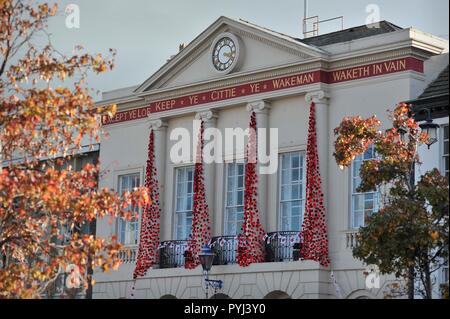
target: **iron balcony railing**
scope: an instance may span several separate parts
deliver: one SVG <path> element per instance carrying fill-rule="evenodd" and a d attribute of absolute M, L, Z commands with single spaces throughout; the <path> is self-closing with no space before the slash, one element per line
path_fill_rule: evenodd
<path fill-rule="evenodd" d="M 278 232 L 268 233 L 265 242 L 265 262 L 283 262 L 294 261 L 299 260 L 300 242 L 300 233 L 297 231 L 282 231 Z"/>
<path fill-rule="evenodd" d="M 159 249 L 160 263 L 160 268 L 177 268 L 184 267 L 185 256 L 184 255 L 188 245 L 188 241 L 184 240 L 176 240 L 174 241 L 166 241 L 162 242 Z"/>
<path fill-rule="evenodd" d="M 281 231 L 267 234 L 264 241 L 265 251 L 265 262 L 283 262 L 296 261 L 300 259 L 300 235 L 298 231 Z M 185 254 L 188 244 L 188 240 L 174 240 L 172 241 L 165 241 L 160 244 L 159 249 L 159 268 L 179 268 L 184 267 L 185 259 Z M 215 255 L 213 265 L 231 265 L 236 263 L 238 240 L 238 236 L 221 236 L 212 238 L 210 246 Z M 120 253 L 120 257 L 123 263 L 128 264 L 135 263 L 137 255 L 137 247 L 122 250 Z"/>
<path fill-rule="evenodd" d="M 223 236 L 219 237 L 214 237 L 211 241 L 210 247 L 215 254 L 215 259 L 214 257 L 213 265 L 228 265 L 236 263 L 236 259 L 238 244 L 238 240 L 236 236 Z"/>
<path fill-rule="evenodd" d="M 278 232 L 268 233 L 265 239 L 265 262 L 281 262 L 296 261 L 300 259 L 300 233 L 297 231 L 282 231 Z M 238 242 L 237 236 L 222 236 L 220 237 L 214 237 L 211 241 L 211 248 L 215 254 L 214 265 L 225 265 L 236 264 L 236 261 Z"/>

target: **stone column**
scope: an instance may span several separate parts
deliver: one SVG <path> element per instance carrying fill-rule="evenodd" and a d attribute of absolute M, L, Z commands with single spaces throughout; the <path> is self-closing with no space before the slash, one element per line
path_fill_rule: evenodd
<path fill-rule="evenodd" d="M 166 220 L 166 217 L 169 215 L 165 211 L 166 166 L 166 139 L 167 123 L 160 119 L 150 119 L 148 123 L 149 130 L 153 130 L 154 134 L 154 144 L 155 164 L 157 171 L 157 177 L 159 188 L 160 207 L 162 212 L 161 217 L 161 240 L 170 239 L 171 235 L 171 225 L 165 225 L 171 223 Z"/>
<path fill-rule="evenodd" d="M 247 104 L 247 112 L 256 112 L 256 120 L 257 128 L 266 128 L 266 136 L 262 139 L 258 134 L 258 143 L 265 142 L 267 152 L 269 149 L 269 134 L 270 136 L 269 118 L 270 104 L 266 101 L 260 101 L 251 102 Z M 268 175 L 259 173 L 260 164 L 258 163 L 257 167 L 258 181 L 258 208 L 260 213 L 261 223 L 264 229 L 267 231 L 268 223 L 268 179 Z M 258 158 L 262 155 L 258 154 Z M 257 133 L 261 134 L 260 132 Z"/>
<path fill-rule="evenodd" d="M 204 163 L 204 171 L 205 191 L 208 204 L 212 230 L 213 236 L 217 231 L 221 229 L 222 217 L 217 215 L 216 204 L 216 192 L 217 190 L 215 180 L 216 174 L 215 170 L 216 166 L 215 162 L 211 163 Z M 210 129 L 216 128 L 217 120 L 218 116 L 216 112 L 210 110 L 208 111 L 200 112 L 195 115 L 196 120 L 203 120 L 205 133 Z M 210 140 L 208 136 L 208 140 L 204 140 L 205 144 L 209 144 Z M 213 138 L 213 143 L 217 146 L 217 142 L 215 138 Z M 194 132 L 194 134 L 198 134 L 198 132 Z M 196 154 L 193 154 L 194 159 Z M 213 149 L 216 151 L 216 148 Z"/>
<path fill-rule="evenodd" d="M 305 98 L 308 109 L 313 101 L 316 106 L 316 123 L 317 139 L 319 163 L 320 172 L 322 183 L 322 189 L 324 196 L 324 203 L 326 208 L 328 209 L 328 191 L 329 183 L 328 174 L 329 160 L 331 155 L 330 151 L 329 126 L 329 95 L 324 91 L 320 90 L 306 94 Z"/>

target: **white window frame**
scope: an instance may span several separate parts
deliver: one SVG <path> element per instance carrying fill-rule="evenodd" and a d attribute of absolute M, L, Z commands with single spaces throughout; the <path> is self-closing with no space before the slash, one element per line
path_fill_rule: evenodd
<path fill-rule="evenodd" d="M 174 191 L 173 199 L 174 197 L 173 208 L 174 221 L 173 226 L 173 232 L 174 236 L 172 237 L 178 240 L 187 240 L 190 234 L 186 234 L 186 236 L 179 236 L 182 235 L 178 233 L 179 214 L 188 214 L 190 211 L 192 216 L 193 200 L 194 184 L 195 166 L 193 165 L 183 165 L 185 166 L 180 166 L 174 167 L 174 180 L 175 184 Z M 192 186 L 192 201 L 191 210 L 185 211 L 186 210 L 180 211 L 182 210 L 178 211 L 178 205 L 177 207 L 178 197 L 178 171 L 181 170 L 186 170 L 190 168 L 191 168 L 193 173 Z"/>
<path fill-rule="evenodd" d="M 228 209 L 231 208 L 236 208 L 241 206 L 228 206 L 228 191 L 229 175 L 228 177 L 229 169 L 230 165 L 235 164 L 240 164 L 244 166 L 243 173 L 243 187 L 242 191 L 244 192 L 243 197 L 243 201 L 242 206 L 244 210 L 245 190 L 245 180 L 246 172 L 245 161 L 241 160 L 237 160 L 235 161 L 230 161 L 225 163 L 225 182 L 224 195 L 225 193 L 224 200 L 224 215 L 223 224 L 224 232 L 226 236 L 232 236 L 237 235 L 240 233 L 240 229 L 236 229 L 236 234 L 233 234 L 228 228 Z"/>
<path fill-rule="evenodd" d="M 381 194 L 379 190 L 374 192 L 368 192 L 362 193 L 354 192 L 354 181 L 355 177 L 353 173 L 354 171 L 354 167 L 355 159 L 350 168 L 350 222 L 349 226 L 351 230 L 357 230 L 361 227 L 365 227 L 365 222 L 366 216 L 364 210 L 364 215 L 363 224 L 359 226 L 355 226 L 355 222 L 354 201 L 354 196 L 359 196 L 364 195 L 364 202 L 366 201 L 365 196 L 371 194 L 378 197 L 376 201 L 374 198 L 374 208 L 373 213 L 379 212 L 381 199 Z M 364 154 L 362 154 L 363 158 L 362 162 L 368 161 L 364 159 Z M 368 159 L 369 160 L 376 158 L 375 157 Z"/>
<path fill-rule="evenodd" d="M 440 284 L 448 284 L 449 280 L 449 269 L 448 260 L 447 263 L 444 265 L 442 267 L 440 271 Z"/>
<path fill-rule="evenodd" d="M 444 176 L 448 173 L 445 169 L 445 159 L 449 157 L 449 153 L 445 154 L 445 146 L 444 148 L 445 142 L 449 143 L 449 135 L 446 140 L 445 138 L 444 140 L 445 132 L 445 128 L 449 129 L 449 125 L 448 123 L 441 125 L 441 132 L 440 136 L 441 136 L 440 142 L 441 140 L 440 146 L 441 144 L 440 151 L 441 171 Z"/>
<path fill-rule="evenodd" d="M 278 210 L 278 229 L 283 231 L 282 226 L 283 226 L 282 217 L 282 202 L 291 202 L 295 200 L 288 200 L 282 201 L 282 181 L 283 163 L 282 159 L 284 155 L 298 153 L 302 156 L 303 160 L 302 167 L 303 167 L 302 190 L 303 197 L 299 200 L 302 202 L 302 211 L 300 223 L 300 230 L 292 229 L 284 231 L 300 231 L 303 223 L 304 214 L 305 210 L 306 198 L 306 175 L 307 171 L 306 166 L 306 151 L 297 149 L 298 150 L 291 150 L 279 153 L 279 159 L 278 194 L 278 198 L 277 202 Z"/>
<path fill-rule="evenodd" d="M 116 219 L 116 232 L 118 240 L 122 244 L 127 247 L 133 247 L 139 245 L 140 222 L 140 213 L 139 218 L 134 221 L 124 221 L 120 218 Z M 137 176 L 139 179 L 138 185 L 135 187 L 141 187 L 143 184 L 142 178 L 142 174 L 141 170 L 130 170 L 128 171 L 124 171 L 117 173 L 115 179 L 117 183 L 117 192 L 121 195 L 122 190 L 121 187 L 121 179 L 124 177 Z M 137 223 L 136 228 L 135 243 L 125 242 L 122 238 L 122 231 L 121 227 L 123 221 L 127 225 L 133 223 Z"/>

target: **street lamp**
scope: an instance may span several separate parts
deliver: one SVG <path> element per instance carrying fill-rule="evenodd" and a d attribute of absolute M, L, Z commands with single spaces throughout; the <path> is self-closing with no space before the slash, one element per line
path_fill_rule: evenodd
<path fill-rule="evenodd" d="M 199 253 L 199 257 L 201 265 L 203 269 L 204 282 L 206 290 L 206 299 L 208 299 L 208 293 L 209 287 L 213 288 L 216 294 L 217 290 L 222 288 L 223 286 L 223 281 L 219 280 L 209 280 L 208 275 L 209 271 L 211 270 L 214 258 L 214 254 L 210 248 L 210 247 L 206 245 L 201 249 L 203 250 Z"/>
<path fill-rule="evenodd" d="M 399 127 L 397 130 L 400 135 L 400 140 L 404 143 L 408 142 L 407 141 L 407 133 L 408 133 L 406 129 L 403 127 Z"/>
<path fill-rule="evenodd" d="M 433 123 L 433 120 L 431 116 L 431 112 L 430 109 L 426 109 L 427 114 L 427 118 L 425 123 L 419 125 L 423 132 L 425 132 L 429 137 L 428 142 L 425 144 L 428 146 L 428 150 L 434 144 L 438 141 L 438 130 L 440 126 L 437 124 Z"/>

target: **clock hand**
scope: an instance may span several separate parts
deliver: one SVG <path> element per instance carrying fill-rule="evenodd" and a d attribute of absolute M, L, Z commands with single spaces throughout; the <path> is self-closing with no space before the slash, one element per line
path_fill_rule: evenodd
<path fill-rule="evenodd" d="M 231 52 L 230 53 L 224 52 L 223 55 L 228 58 L 232 58 L 234 54 Z"/>

